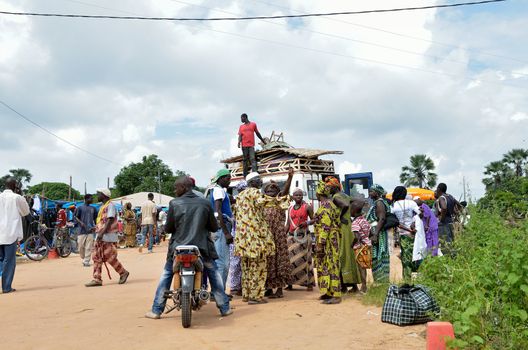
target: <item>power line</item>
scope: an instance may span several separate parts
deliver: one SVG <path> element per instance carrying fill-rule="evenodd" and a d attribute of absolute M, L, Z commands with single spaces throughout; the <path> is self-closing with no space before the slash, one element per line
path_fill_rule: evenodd
<path fill-rule="evenodd" d="M 403 65 L 365 58 L 344 54 L 333 52 L 297 45 L 293 45 L 288 43 L 246 35 L 224 31 L 196 24 L 191 24 L 187 22 L 185 25 L 190 27 L 203 29 L 214 32 L 237 37 L 281 46 L 289 48 L 298 49 L 334 56 L 354 59 L 365 62 L 389 66 L 397 68 L 417 71 L 431 74 L 448 76 L 454 78 L 460 78 L 460 74 L 450 73 Z M 479 79 L 469 79 L 472 80 L 477 80 L 481 82 L 501 86 L 508 86 L 510 87 L 524 89 L 522 86 L 512 85 Z M 89 6 L 97 7 L 101 8 L 101 6 L 76 0 L 62 0 L 65 1 L 74 2 Z M 133 12 L 116 9 L 104 8 L 106 9 L 118 12 L 133 14 Z"/>
<path fill-rule="evenodd" d="M 335 34 L 327 33 L 301 27 L 296 30 L 317 34 L 322 36 L 354 42 L 365 45 L 382 48 L 399 52 L 406 54 L 430 58 L 446 62 L 451 62 L 463 65 L 469 64 L 467 62 L 461 61 L 424 53 L 417 52 L 409 50 L 384 45 L 368 41 L 356 39 Z M 187 2 L 179 0 L 170 0 L 173 2 L 197 7 L 228 14 L 239 15 L 236 13 L 206 6 Z M 288 25 L 282 22 L 279 23 L 268 20 L 260 20 L 263 22 L 279 26 L 287 27 Z M 524 76 L 528 76 L 527 73 L 513 71 L 509 71 L 509 73 Z M 90 4 L 74 0 L 65 0 L 80 3 L 87 5 Z M 484 64 L 479 64 L 476 66 L 484 66 Z"/>
<path fill-rule="evenodd" d="M 528 61 L 515 58 L 497 54 L 484 51 L 480 49 L 472 48 L 466 48 L 459 45 L 432 40 L 406 34 L 400 33 L 377 27 L 370 26 L 352 22 L 345 20 L 337 18 L 325 18 L 326 20 L 343 23 L 362 28 L 366 29 L 385 33 L 401 37 L 429 43 L 440 46 L 446 47 L 450 47 L 465 51 L 476 52 L 488 56 L 505 59 L 522 63 L 526 63 Z M 261 0 L 252 0 L 255 2 L 261 3 L 266 5 L 291 11 L 301 14 L 303 13 L 303 11 L 295 10 L 288 7 L 276 4 Z"/>
<path fill-rule="evenodd" d="M 120 165 L 113 161 L 98 155 L 77 145 L 76 145 L 69 141 L 63 138 L 49 130 L 25 116 L 6 103 L 0 100 L 0 103 L 13 112 L 17 115 L 33 125 L 63 142 L 79 150 L 99 159 L 116 165 Z"/>
<path fill-rule="evenodd" d="M 398 12 L 407 11 L 421 10 L 467 6 L 480 5 L 491 3 L 505 2 L 507 0 L 484 0 L 480 1 L 459 3 L 416 7 L 411 7 L 384 9 L 367 10 L 357 11 L 332 12 L 328 13 L 318 13 L 291 15 L 263 16 L 235 17 L 198 18 L 158 17 L 130 16 L 92 15 L 72 14 L 45 13 L 27 12 L 16 12 L 0 11 L 0 14 L 24 16 L 50 17 L 73 18 L 100 19 L 133 20 L 168 21 L 234 21 L 268 19 L 306 18 L 309 17 L 323 17 L 343 15 L 352 15 L 376 13 Z"/>

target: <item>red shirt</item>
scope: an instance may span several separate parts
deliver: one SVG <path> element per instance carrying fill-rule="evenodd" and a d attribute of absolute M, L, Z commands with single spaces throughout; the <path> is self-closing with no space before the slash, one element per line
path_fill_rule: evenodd
<path fill-rule="evenodd" d="M 57 215 L 57 227 L 62 228 L 66 226 L 67 220 L 66 212 L 64 209 L 60 209 Z"/>
<path fill-rule="evenodd" d="M 307 203 L 303 202 L 300 207 L 299 209 L 295 209 L 295 205 L 292 205 L 289 210 L 290 224 L 289 233 L 293 233 L 301 223 L 305 223 L 308 219 L 308 216 Z"/>
<path fill-rule="evenodd" d="M 241 143 L 242 147 L 253 147 L 255 146 L 255 142 L 254 133 L 259 131 L 255 122 L 250 122 L 247 124 L 242 124 L 239 129 L 239 133 L 242 137 L 242 141 Z"/>

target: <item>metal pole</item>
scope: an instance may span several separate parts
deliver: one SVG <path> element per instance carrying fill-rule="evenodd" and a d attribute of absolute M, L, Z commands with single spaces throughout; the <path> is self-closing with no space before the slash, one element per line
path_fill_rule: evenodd
<path fill-rule="evenodd" d="M 161 202 L 161 178 L 160 169 L 158 166 L 158 186 L 159 184 L 158 188 L 159 198 L 159 202 L 158 204 L 162 203 Z"/>
<path fill-rule="evenodd" d="M 72 184 L 72 177 L 70 174 L 69 180 L 69 184 L 68 197 L 68 201 L 71 201 Z"/>
<path fill-rule="evenodd" d="M 466 185 L 465 176 L 463 176 L 463 197 L 464 199 L 462 200 L 466 201 Z"/>
<path fill-rule="evenodd" d="M 111 178 L 107 177 L 107 188 L 110 189 L 110 179 Z"/>
<path fill-rule="evenodd" d="M 87 192 L 87 185 L 85 181 L 84 183 L 84 193 L 86 196 Z"/>

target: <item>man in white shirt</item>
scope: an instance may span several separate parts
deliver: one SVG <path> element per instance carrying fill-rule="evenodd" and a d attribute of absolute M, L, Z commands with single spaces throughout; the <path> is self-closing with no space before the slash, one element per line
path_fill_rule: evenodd
<path fill-rule="evenodd" d="M 154 225 L 156 222 L 157 209 L 155 203 L 153 202 L 154 198 L 153 192 L 148 194 L 148 199 L 141 207 L 141 234 L 142 236 L 139 251 L 141 253 L 145 244 L 147 234 L 149 234 L 148 252 L 152 254 L 154 239 Z"/>
<path fill-rule="evenodd" d="M 0 268 L 2 271 L 2 291 L 4 294 L 16 291 L 12 287 L 12 282 L 14 277 L 16 262 L 17 242 L 23 238 L 22 218 L 30 213 L 29 207 L 26 200 L 19 194 L 20 190 L 17 182 L 15 178 L 11 177 L 5 181 L 5 189 L 0 195 Z"/>

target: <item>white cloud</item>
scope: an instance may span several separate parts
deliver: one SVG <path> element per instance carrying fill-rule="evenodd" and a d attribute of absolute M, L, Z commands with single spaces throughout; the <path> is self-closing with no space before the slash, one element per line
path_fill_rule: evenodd
<path fill-rule="evenodd" d="M 524 121 L 524 120 L 528 120 L 528 114 L 523 112 L 517 112 L 513 115 L 512 115 L 510 119 L 515 122 Z"/>
<path fill-rule="evenodd" d="M 355 164 L 349 161 L 343 161 L 337 165 L 337 172 L 340 176 L 342 180 L 346 174 L 355 173 L 361 172 L 362 168 L 362 164 Z"/>
<path fill-rule="evenodd" d="M 156 153 L 174 169 L 187 170 L 203 185 L 220 166 L 219 159 L 239 154 L 237 135 L 240 114 L 246 112 L 257 122 L 264 137 L 273 130 L 285 132 L 287 142 L 298 147 L 344 150 L 344 156 L 333 157 L 339 173 L 373 171 L 374 180 L 390 190 L 399 183 L 399 171 L 412 154 L 426 153 L 434 157 L 440 181 L 446 181 L 455 194 L 461 191 L 460 176 L 466 176 L 477 196 L 483 193 L 481 182 L 483 166 L 514 147 L 520 147 L 526 132 L 517 124 L 525 121 L 528 103 L 525 97 L 527 64 L 483 54 L 480 50 L 464 50 L 472 47 L 515 57 L 528 56 L 527 46 L 517 44 L 528 39 L 525 29 L 526 15 L 512 12 L 507 19 L 482 7 L 482 13 L 446 10 L 309 19 L 295 27 L 280 19 L 277 26 L 263 21 L 196 24 L 72 20 L 0 16 L 0 89 L 3 99 L 24 114 L 75 143 L 118 164 L 107 163 L 63 144 L 0 106 L 0 120 L 6 127 L 0 130 L 0 175 L 17 166 L 32 170 L 35 184 L 41 181 L 65 181 L 73 174 L 75 187 L 82 188 L 85 180 L 89 190 L 106 184 L 106 178 L 115 176 L 122 165 L 139 161 L 143 155 Z M 113 11 L 67 2 L 70 12 L 156 15 L 217 16 L 218 12 L 166 0 L 145 2 L 115 1 L 110 6 L 101 0 L 92 3 L 122 11 Z M 280 3 L 305 12 L 323 12 L 352 9 L 393 7 L 392 0 L 369 2 L 294 0 Z M 251 1 L 187 1 L 241 14 L 276 14 L 293 12 Z M 0 1 L 0 8 L 56 12 L 65 8 L 65 1 Z M 432 74 L 361 61 L 338 55 L 346 55 L 446 73 Z M 456 43 L 456 47 L 433 45 L 427 41 L 392 35 L 386 30 L 446 43 Z M 359 43 L 365 41 L 430 56 L 417 55 Z M 422 0 L 406 0 L 398 6 L 420 5 Z M 317 52 L 292 47 L 301 46 Z M 382 28 L 376 31 L 363 26 Z"/>

